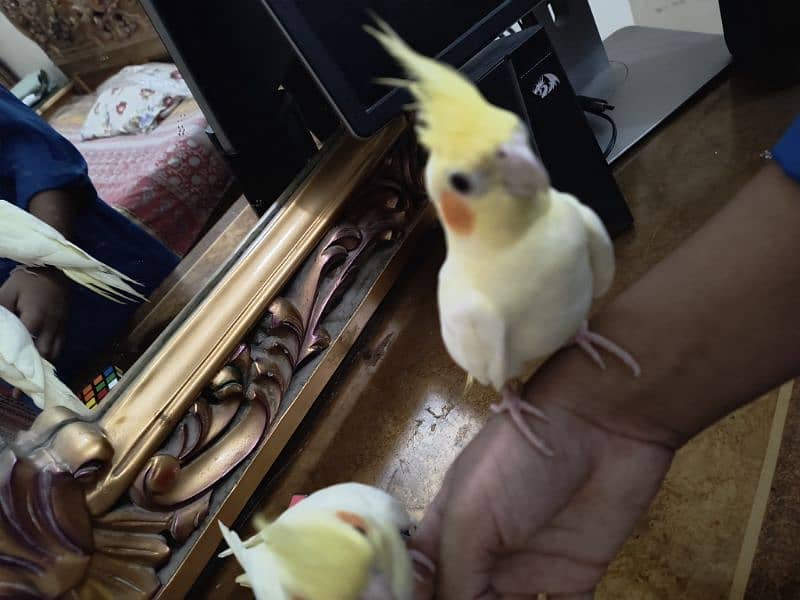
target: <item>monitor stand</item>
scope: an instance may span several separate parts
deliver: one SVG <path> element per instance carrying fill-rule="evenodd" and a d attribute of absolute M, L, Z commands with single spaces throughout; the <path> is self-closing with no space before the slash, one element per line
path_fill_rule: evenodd
<path fill-rule="evenodd" d="M 575 196 L 595 210 L 612 236 L 620 234 L 632 225 L 632 216 L 617 183 L 580 106 L 570 81 L 544 29 L 537 25 L 497 39 L 462 67 L 462 71 L 476 83 L 490 103 L 515 112 L 528 125 L 532 144 L 547 170 L 554 187 Z"/>
<path fill-rule="evenodd" d="M 635 26 L 623 28 L 602 41 L 588 0 L 543 0 L 535 4 L 533 12 L 536 22 L 543 26 L 568 77 L 577 94 L 603 99 L 616 107 L 610 114 L 618 127 L 618 139 L 607 160 L 612 163 L 643 138 L 701 90 L 731 63 L 731 57 L 723 37 L 719 35 Z M 586 115 L 601 147 L 606 148 L 611 135 L 611 126 L 605 121 L 592 115 Z"/>
<path fill-rule="evenodd" d="M 618 130 L 617 142 L 609 157 L 611 164 L 705 87 L 731 63 L 731 57 L 722 35 L 718 35 L 634 26 L 619 29 L 604 42 L 614 77 L 614 90 L 607 99 L 616 109 L 608 114 L 614 119 Z M 606 146 L 610 135 L 610 124 L 590 114 L 588 119 L 601 146 Z M 592 95 L 590 86 L 578 93 Z"/>

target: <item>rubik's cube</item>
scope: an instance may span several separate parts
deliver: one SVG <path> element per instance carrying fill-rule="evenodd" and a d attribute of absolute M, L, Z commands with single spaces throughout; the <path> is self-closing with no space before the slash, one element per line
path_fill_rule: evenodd
<path fill-rule="evenodd" d="M 92 382 L 84 387 L 81 392 L 82 399 L 85 405 L 91 409 L 96 407 L 119 382 L 122 376 L 122 371 L 116 367 L 110 366 L 92 380 Z"/>

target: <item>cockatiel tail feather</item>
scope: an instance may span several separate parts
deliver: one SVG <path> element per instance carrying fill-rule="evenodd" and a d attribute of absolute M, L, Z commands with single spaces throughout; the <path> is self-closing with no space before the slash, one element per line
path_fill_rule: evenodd
<path fill-rule="evenodd" d="M 134 300 L 143 301 L 147 299 L 131 286 L 139 284 L 129 277 L 96 259 L 73 243 L 68 241 L 60 232 L 28 212 L 4 200 L 0 200 L 0 257 L 7 258 L 30 267 L 50 266 L 61 270 L 66 277 L 102 296 L 114 302 L 122 302 Z"/>
<path fill-rule="evenodd" d="M 56 406 L 63 406 L 79 414 L 87 414 L 89 409 L 59 380 L 52 365 L 39 354 L 27 329 L 18 317 L 0 305 L 0 378 L 29 396 L 40 409 Z"/>

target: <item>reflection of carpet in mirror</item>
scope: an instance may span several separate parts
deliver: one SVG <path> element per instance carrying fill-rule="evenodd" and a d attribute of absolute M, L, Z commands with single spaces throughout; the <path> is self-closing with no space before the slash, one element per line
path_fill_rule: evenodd
<path fill-rule="evenodd" d="M 101 198 L 152 234 L 177 255 L 184 256 L 208 227 L 210 219 L 234 199 L 229 193 L 233 184 L 233 175 L 205 132 L 207 123 L 196 102 L 191 99 L 184 100 L 161 124 L 148 134 L 126 135 L 88 141 L 81 140 L 80 131 L 84 120 L 94 100 L 94 95 L 78 98 L 60 109 L 50 120 L 50 124 L 76 146 L 88 164 L 90 176 Z"/>

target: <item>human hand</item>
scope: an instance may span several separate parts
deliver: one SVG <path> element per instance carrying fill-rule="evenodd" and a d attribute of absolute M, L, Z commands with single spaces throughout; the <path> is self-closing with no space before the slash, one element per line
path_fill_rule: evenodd
<path fill-rule="evenodd" d="M 29 269 L 16 268 L 0 287 L 0 305 L 17 314 L 30 333 L 40 354 L 46 359 L 52 361 L 58 357 L 63 347 L 68 314 L 68 295 L 66 278 L 57 270 L 46 268 Z"/>
<path fill-rule="evenodd" d="M 413 546 L 437 563 L 436 582 L 431 578 L 420 582 L 418 597 L 452 599 L 537 598 L 537 594 L 547 594 L 547 599 L 590 599 L 600 579 L 656 493 L 671 462 L 673 451 L 663 446 L 615 433 L 556 404 L 540 406 L 552 420 L 541 432 L 556 451 L 551 459 L 539 453 L 522 437 L 507 418 L 495 417 L 485 426 L 451 466 L 443 485 L 417 531 Z"/>

